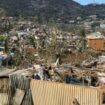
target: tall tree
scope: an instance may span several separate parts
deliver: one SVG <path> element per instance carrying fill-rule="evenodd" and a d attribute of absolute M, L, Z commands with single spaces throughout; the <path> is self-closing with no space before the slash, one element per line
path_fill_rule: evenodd
<path fill-rule="evenodd" d="M 8 38 L 6 38 L 4 46 L 5 48 L 5 52 L 8 53 L 9 49 L 8 42 Z"/>
<path fill-rule="evenodd" d="M 86 39 L 86 33 L 84 28 L 80 29 L 80 32 L 79 33 L 81 37 L 81 45 L 82 51 L 86 49 L 86 42 L 85 37 Z"/>
<path fill-rule="evenodd" d="M 30 36 L 29 38 L 29 42 L 35 49 L 36 47 L 36 41 L 34 37 L 32 36 Z"/>

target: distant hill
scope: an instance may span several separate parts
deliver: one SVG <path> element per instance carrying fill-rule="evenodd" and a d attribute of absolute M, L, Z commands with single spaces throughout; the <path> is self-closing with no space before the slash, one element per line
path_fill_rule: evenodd
<path fill-rule="evenodd" d="M 2 8 L 6 10 L 8 15 L 14 15 L 12 16 L 17 15 L 15 16 L 20 15 L 24 15 L 28 16 L 26 15 L 32 16 L 37 15 L 46 19 L 52 19 L 50 18 L 57 20 L 55 19 L 60 19 L 58 18 L 65 20 L 63 19 L 68 19 L 77 17 L 79 14 L 80 16 L 83 10 L 81 5 L 71 0 L 0 0 L 0 8 Z"/>
<path fill-rule="evenodd" d="M 51 19 L 55 20 L 64 21 L 77 18 L 79 16 L 83 17 L 84 18 L 88 16 L 89 15 L 95 14 L 102 15 L 105 13 L 105 5 L 97 5 L 95 6 L 91 4 L 92 5 L 83 6 L 76 2 L 72 0 L 0 0 L 0 8 L 3 8 L 7 13 L 7 15 L 14 16 L 22 15 L 25 16 L 37 16 L 42 19 L 45 20 L 51 20 Z"/>
<path fill-rule="evenodd" d="M 95 4 L 97 5 L 93 4 L 88 4 L 90 5 L 87 5 L 84 7 L 85 11 L 88 11 L 88 15 L 96 15 L 100 18 L 105 18 L 105 4 L 99 4 L 101 5 Z"/>

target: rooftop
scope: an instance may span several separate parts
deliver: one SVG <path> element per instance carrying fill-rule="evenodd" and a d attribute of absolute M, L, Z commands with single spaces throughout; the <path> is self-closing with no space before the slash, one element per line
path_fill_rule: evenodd
<path fill-rule="evenodd" d="M 89 39 L 104 39 L 104 36 L 99 32 L 93 32 L 95 33 L 88 34 L 86 38 Z"/>

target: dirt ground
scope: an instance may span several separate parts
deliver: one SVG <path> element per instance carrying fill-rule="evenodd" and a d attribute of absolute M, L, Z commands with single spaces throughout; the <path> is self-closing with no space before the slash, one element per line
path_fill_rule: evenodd
<path fill-rule="evenodd" d="M 86 53 L 75 53 L 63 55 L 61 58 L 62 63 L 70 63 L 75 64 L 80 63 L 84 60 L 88 59 L 90 56 L 89 54 L 85 52 Z"/>

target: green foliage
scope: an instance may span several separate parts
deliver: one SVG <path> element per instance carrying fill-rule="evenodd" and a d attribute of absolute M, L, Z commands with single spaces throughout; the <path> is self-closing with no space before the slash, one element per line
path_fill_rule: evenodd
<path fill-rule="evenodd" d="M 100 26 L 100 23 L 98 22 L 96 22 L 91 25 L 93 28 L 97 26 Z"/>
<path fill-rule="evenodd" d="M 2 42 L 6 40 L 6 36 L 2 35 L 0 35 L 0 42 Z"/>
<path fill-rule="evenodd" d="M 8 53 L 9 49 L 8 42 L 8 38 L 6 38 L 4 46 L 5 48 L 5 52 Z"/>
<path fill-rule="evenodd" d="M 8 41 L 8 37 L 1 35 L 0 36 L 0 42 L 4 42 L 5 53 L 6 52 L 7 54 L 9 50 Z"/>
<path fill-rule="evenodd" d="M 91 53 L 91 54 L 93 57 L 98 58 L 98 57 L 103 55 L 102 52 L 93 52 L 95 53 Z"/>
<path fill-rule="evenodd" d="M 2 8 L 0 8 L 0 17 L 6 16 L 6 11 Z"/>
<path fill-rule="evenodd" d="M 21 59 L 21 54 L 18 52 L 16 52 L 14 58 L 14 64 L 15 66 L 19 66 L 21 63 L 22 57 Z"/>
<path fill-rule="evenodd" d="M 69 23 L 69 20 L 76 19 L 78 15 L 79 16 L 83 18 L 84 19 L 85 19 L 90 15 L 95 15 L 95 13 L 98 17 L 103 18 L 105 17 L 104 15 L 105 13 L 105 5 L 99 5 L 95 6 L 95 10 L 93 5 L 83 6 L 79 4 L 72 0 L 46 0 L 48 1 L 44 0 L 0 0 L 0 7 L 4 8 L 7 12 L 7 15 L 12 16 L 16 16 L 16 17 L 20 15 L 28 17 L 29 16 L 38 16 L 38 20 L 39 22 L 43 22 L 43 18 L 45 23 L 45 21 L 48 21 L 52 19 L 62 23 Z M 0 14 L 3 15 L 5 14 L 4 9 L 3 11 L 2 9 Z"/>
<path fill-rule="evenodd" d="M 85 36 L 86 38 L 86 33 L 84 28 L 81 28 L 79 34 L 81 37 L 81 45 L 79 51 L 82 52 L 85 50 L 86 50 L 86 43 Z"/>
<path fill-rule="evenodd" d="M 30 61 L 34 60 L 35 56 L 34 57 L 34 52 L 33 54 L 31 53 L 32 54 L 28 53 L 26 54 L 26 58 L 29 62 Z"/>
<path fill-rule="evenodd" d="M 7 15 L 11 16 L 15 16 L 18 17 L 20 15 L 28 17 L 29 16 L 38 16 L 38 20 L 40 23 L 45 22 L 47 22 L 52 19 L 58 21 L 60 17 L 61 18 L 61 22 L 64 22 L 67 18 L 67 20 L 71 18 L 73 19 L 74 18 L 82 12 L 81 10 L 82 6 L 78 4 L 71 0 L 51 0 L 47 1 L 41 0 L 0 0 L 0 7 L 2 7 L 7 11 Z M 73 8 L 73 12 L 72 10 Z M 77 12 L 78 10 L 78 14 Z M 74 15 L 71 15 L 72 14 Z"/>
<path fill-rule="evenodd" d="M 82 28 L 81 30 L 80 28 L 80 32 L 79 35 L 84 38 L 85 38 L 86 34 L 86 33 L 84 28 Z"/>
<path fill-rule="evenodd" d="M 29 38 L 29 42 L 35 49 L 36 47 L 36 42 L 34 37 L 32 36 L 30 36 Z"/>

